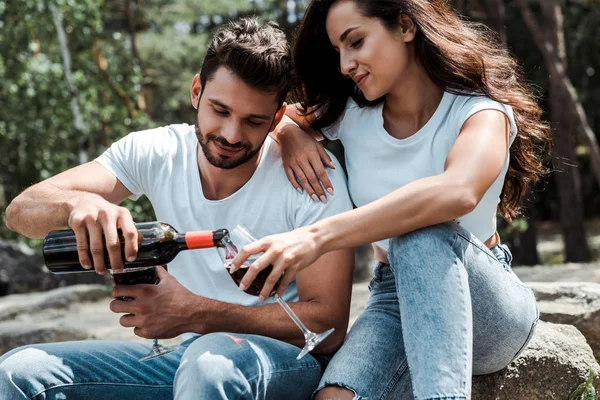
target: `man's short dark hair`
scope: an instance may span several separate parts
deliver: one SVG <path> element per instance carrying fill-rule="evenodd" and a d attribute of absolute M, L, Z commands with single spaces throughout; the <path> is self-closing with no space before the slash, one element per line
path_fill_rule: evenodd
<path fill-rule="evenodd" d="M 262 91 L 277 93 L 277 101 L 279 105 L 283 103 L 291 87 L 293 80 L 293 64 L 290 49 L 284 32 L 279 29 L 275 23 L 260 24 L 255 18 L 244 18 L 226 24 L 215 34 L 204 59 L 200 76 L 201 83 L 203 89 L 219 67 L 224 66 L 247 84 Z"/>

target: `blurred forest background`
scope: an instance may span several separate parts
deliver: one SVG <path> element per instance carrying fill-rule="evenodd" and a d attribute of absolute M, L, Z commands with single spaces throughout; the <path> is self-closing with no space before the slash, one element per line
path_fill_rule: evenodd
<path fill-rule="evenodd" d="M 253 14 L 264 20 L 276 20 L 292 39 L 308 1 L 297 0 L 0 0 L 0 214 L 19 192 L 30 185 L 97 156 L 113 142 L 130 132 L 168 124 L 194 121 L 194 111 L 189 102 L 189 84 L 198 71 L 213 30 L 229 20 Z M 510 242 L 517 264 L 584 262 L 600 259 L 600 179 L 600 106 L 600 2 L 596 0 L 455 0 L 450 3 L 468 19 L 486 23 L 518 59 L 553 128 L 555 149 L 552 155 L 552 173 L 528 194 L 525 216 L 500 227 L 504 240 Z M 150 205 L 145 199 L 125 204 L 139 221 L 154 219 Z M 565 243 L 557 252 L 539 256 L 539 237 L 554 237 Z M 20 237 L 0 223 L 0 239 L 25 242 L 36 247 L 40 243 Z M 331 147 L 340 155 L 340 148 Z"/>

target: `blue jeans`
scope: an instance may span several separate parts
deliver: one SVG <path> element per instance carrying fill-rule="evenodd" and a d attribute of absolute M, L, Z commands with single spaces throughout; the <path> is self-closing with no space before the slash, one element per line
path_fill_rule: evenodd
<path fill-rule="evenodd" d="M 375 266 L 374 277 L 369 286 L 370 295 L 364 311 L 354 324 L 341 348 L 331 360 L 319 384 L 319 390 L 327 386 L 340 386 L 351 390 L 356 394 L 355 399 L 470 399 L 472 375 L 488 374 L 506 367 L 525 347 L 532 335 L 538 320 L 538 312 L 533 291 L 522 283 L 509 267 L 512 257 L 506 245 L 498 245 L 490 250 L 479 240 L 454 222 L 450 222 L 418 230 L 391 240 L 388 256 L 390 264 L 379 263 Z"/>
<path fill-rule="evenodd" d="M 300 350 L 292 345 L 274 339 L 256 335 L 215 333 L 191 338 L 184 342 L 181 350 L 144 363 L 137 361 L 150 350 L 151 345 L 138 343 L 111 341 L 83 341 L 43 344 L 22 347 L 11 351 L 0 358 L 0 400 L 32 399 L 105 400 L 116 399 L 139 400 L 168 399 L 304 399 L 309 398 L 316 387 L 322 374 L 321 365 L 315 357 L 308 355 L 299 361 L 295 359 Z"/>

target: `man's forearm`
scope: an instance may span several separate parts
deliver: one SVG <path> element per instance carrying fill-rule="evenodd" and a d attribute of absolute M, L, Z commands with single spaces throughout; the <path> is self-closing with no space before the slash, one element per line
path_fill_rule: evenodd
<path fill-rule="evenodd" d="M 26 190 L 18 196 L 11 202 L 6 210 L 6 223 L 8 228 L 27 237 L 34 238 L 42 238 L 50 231 L 67 227 L 68 219 L 73 206 L 76 202 L 88 197 L 97 195 L 87 192 L 61 189 L 49 183 L 42 182 Z"/>
<path fill-rule="evenodd" d="M 206 303 L 198 308 L 199 312 L 190 318 L 190 331 L 200 333 L 223 332 L 254 334 L 270 337 L 301 347 L 304 345 L 304 335 L 278 303 L 252 307 L 209 300 L 210 304 L 210 311 L 206 312 Z M 330 354 L 339 348 L 346 334 L 348 315 L 342 316 L 332 315 L 323 304 L 316 302 L 293 302 L 288 303 L 305 325 L 313 332 L 322 332 L 334 327 L 335 331 L 322 345 L 317 347 L 316 353 Z"/>

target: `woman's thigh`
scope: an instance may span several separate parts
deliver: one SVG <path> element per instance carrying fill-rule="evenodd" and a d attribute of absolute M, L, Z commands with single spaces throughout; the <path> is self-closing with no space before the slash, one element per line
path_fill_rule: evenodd
<path fill-rule="evenodd" d="M 458 229 L 458 239 L 454 245 L 459 255 L 463 256 L 463 262 L 467 270 L 471 297 L 473 318 L 473 374 L 477 375 L 495 372 L 505 367 L 523 350 L 530 339 L 538 320 L 538 311 L 533 291 L 522 283 L 510 267 L 510 254 L 506 247 L 497 247 L 491 250 L 464 229 Z"/>
<path fill-rule="evenodd" d="M 336 386 L 348 389 L 357 394 L 356 398 L 381 399 L 413 399 L 412 390 L 402 337 L 402 328 L 393 275 L 390 271 L 381 275 L 376 275 L 370 286 L 371 293 L 365 309 L 350 330 L 343 345 L 333 357 L 326 369 L 316 392 L 328 386 Z"/>

